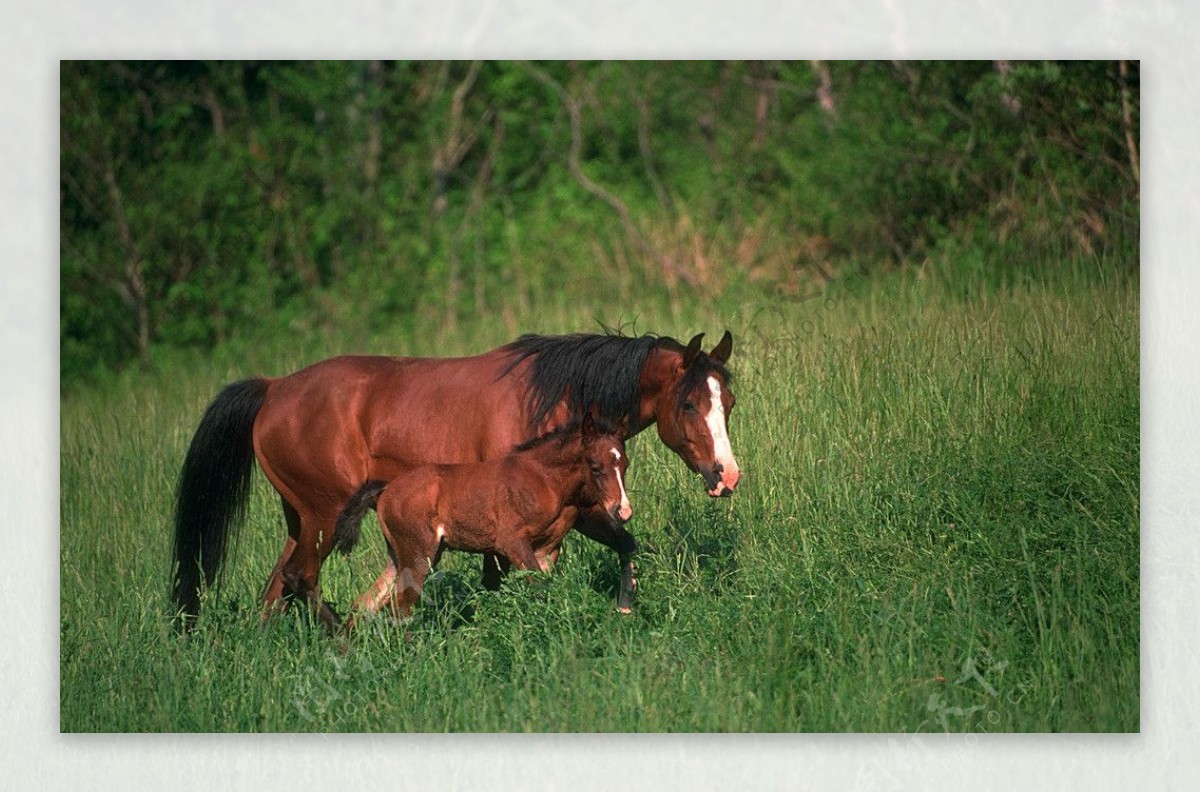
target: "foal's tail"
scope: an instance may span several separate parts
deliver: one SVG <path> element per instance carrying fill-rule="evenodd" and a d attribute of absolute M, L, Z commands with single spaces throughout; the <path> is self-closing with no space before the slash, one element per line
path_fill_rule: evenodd
<path fill-rule="evenodd" d="M 200 605 L 201 576 L 205 586 L 211 586 L 222 565 L 232 531 L 244 521 L 255 455 L 252 440 L 254 421 L 264 401 L 270 382 L 262 379 L 249 379 L 234 383 L 223 389 L 208 407 L 195 433 L 184 461 L 177 487 L 174 524 L 173 598 L 182 617 L 182 627 L 188 628 L 198 614 Z"/>
<path fill-rule="evenodd" d="M 357 543 L 360 537 L 361 522 L 368 510 L 375 507 L 379 495 L 387 485 L 387 481 L 371 479 L 366 481 L 348 501 L 339 514 L 336 520 L 332 541 L 333 548 L 345 554 L 349 553 Z"/>

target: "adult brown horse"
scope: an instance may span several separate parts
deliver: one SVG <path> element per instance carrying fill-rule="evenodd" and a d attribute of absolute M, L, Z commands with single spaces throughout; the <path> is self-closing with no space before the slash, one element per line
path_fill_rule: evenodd
<path fill-rule="evenodd" d="M 222 565 L 232 529 L 243 521 L 255 457 L 281 498 L 289 536 L 263 592 L 264 616 L 281 606 L 288 595 L 319 604 L 319 568 L 334 546 L 334 524 L 341 509 L 366 480 L 392 480 L 402 469 L 421 464 L 474 462 L 502 456 L 522 442 L 580 419 L 593 405 L 601 419 L 617 424 L 627 438 L 656 423 L 661 440 L 702 476 L 711 496 L 731 495 L 740 477 L 727 432 L 727 420 L 735 401 L 726 364 L 733 347 L 729 331 L 708 354 L 701 349 L 702 333 L 685 346 L 668 337 L 577 334 L 562 336 L 527 335 L 482 355 L 456 358 L 418 358 L 347 356 L 327 359 L 283 378 L 253 378 L 228 385 L 209 405 L 192 440 L 183 465 L 176 493 L 173 596 L 187 626 L 198 615 L 201 586 L 212 584 Z M 618 552 L 621 568 L 618 609 L 630 610 L 636 586 L 632 559 L 637 543 L 624 527 L 613 525 L 604 515 L 581 511 L 575 529 Z M 394 595 L 396 568 L 392 562 L 357 605 L 370 612 Z M 498 559 L 484 557 L 484 583 L 494 589 L 505 566 Z"/>

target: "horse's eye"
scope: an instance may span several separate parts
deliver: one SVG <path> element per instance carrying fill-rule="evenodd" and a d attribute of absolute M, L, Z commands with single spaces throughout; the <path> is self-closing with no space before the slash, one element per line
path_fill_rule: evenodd
<path fill-rule="evenodd" d="M 691 401 L 686 401 L 684 404 L 684 408 L 686 412 L 691 413 L 696 413 L 696 408 L 695 404 Z"/>

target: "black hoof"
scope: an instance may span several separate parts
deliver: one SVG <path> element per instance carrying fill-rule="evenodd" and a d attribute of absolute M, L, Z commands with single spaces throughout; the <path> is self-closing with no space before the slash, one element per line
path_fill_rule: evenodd
<path fill-rule="evenodd" d="M 636 594 L 637 584 L 636 580 L 632 576 L 622 575 L 618 592 L 617 601 L 617 610 L 622 613 L 631 613 Z"/>

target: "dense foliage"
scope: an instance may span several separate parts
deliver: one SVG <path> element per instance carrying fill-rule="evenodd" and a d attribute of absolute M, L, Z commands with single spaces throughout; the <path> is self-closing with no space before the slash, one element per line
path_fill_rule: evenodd
<path fill-rule="evenodd" d="M 61 362 L 64 385 L 155 358 L 157 350 L 212 346 L 240 334 L 335 322 L 453 329 L 463 316 L 525 314 L 548 294 L 658 294 L 668 301 L 738 290 L 792 293 L 847 272 L 924 264 L 1004 272 L 1024 261 L 1067 260 L 1135 249 L 1138 224 L 1138 64 L 1123 62 L 801 62 L 678 63 L 66 62 L 61 72 Z"/>

